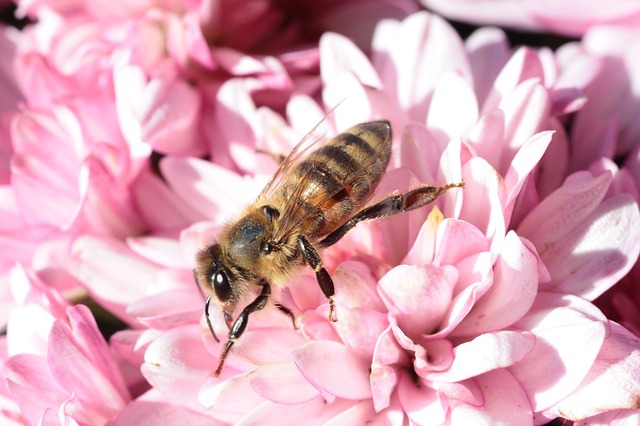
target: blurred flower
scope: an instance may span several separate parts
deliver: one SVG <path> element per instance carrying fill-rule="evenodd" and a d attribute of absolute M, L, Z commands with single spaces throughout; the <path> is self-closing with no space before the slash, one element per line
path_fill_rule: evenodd
<path fill-rule="evenodd" d="M 481 1 L 465 0 L 421 0 L 422 4 L 430 9 L 447 17 L 456 20 L 481 25 L 499 25 L 523 30 L 542 31 L 549 31 L 564 35 L 575 36 L 580 36 L 594 26 L 603 25 L 635 26 L 640 22 L 640 4 L 623 0 L 614 0 L 605 4 L 596 0 L 576 2 L 571 0 L 549 1 L 507 0 L 485 0 Z"/>

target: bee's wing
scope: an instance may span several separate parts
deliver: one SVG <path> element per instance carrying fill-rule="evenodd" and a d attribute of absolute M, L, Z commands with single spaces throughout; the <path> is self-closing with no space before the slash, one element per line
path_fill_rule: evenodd
<path fill-rule="evenodd" d="M 292 231 L 298 227 L 308 216 L 307 212 L 311 212 L 328 207 L 335 202 L 331 199 L 346 187 L 343 182 L 337 182 L 328 189 L 313 178 L 319 168 L 314 164 L 301 178 L 296 181 L 292 191 L 287 194 L 288 202 L 285 209 L 281 214 L 280 223 L 274 239 L 276 241 L 285 241 Z M 379 144 L 374 151 L 362 161 L 345 170 L 345 181 L 352 182 L 355 177 L 368 174 L 373 165 L 384 152 L 384 144 Z M 307 156 L 302 154 L 310 152 L 309 148 L 319 149 L 331 138 L 324 138 L 316 141 L 292 160 L 282 173 L 281 177 L 287 177 L 286 172 Z M 273 185 L 270 191 L 278 190 L 278 185 Z M 278 182 L 285 181 L 281 178 Z"/>

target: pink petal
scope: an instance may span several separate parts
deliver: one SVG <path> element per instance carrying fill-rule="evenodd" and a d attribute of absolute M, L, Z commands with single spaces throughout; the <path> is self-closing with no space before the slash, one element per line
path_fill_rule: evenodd
<path fill-rule="evenodd" d="M 405 415 L 396 400 L 393 406 L 387 408 L 381 412 L 377 412 L 374 408 L 370 400 L 365 400 L 359 402 L 337 415 L 327 422 L 322 425 L 327 426 L 337 426 L 363 424 L 374 426 L 392 425 L 403 424 L 405 420 Z"/>
<path fill-rule="evenodd" d="M 495 169 L 504 176 L 518 149 L 533 135 L 546 125 L 551 107 L 548 92 L 540 83 L 532 80 L 521 83 L 510 96 L 502 102 L 501 107 L 505 113 L 505 141 L 506 145 L 503 149 L 502 162 Z"/>
<path fill-rule="evenodd" d="M 440 145 L 439 141 L 432 132 L 420 123 L 413 122 L 406 125 L 401 135 L 400 154 L 400 165 L 408 168 L 417 178 L 421 182 L 435 182 L 435 173 L 438 169 L 440 157 L 444 147 Z"/>
<path fill-rule="evenodd" d="M 376 34 L 374 38 L 373 51 L 374 49 L 373 62 L 378 70 L 385 89 L 393 91 L 392 97 L 397 98 L 402 109 L 408 111 L 414 121 L 424 122 L 432 93 L 441 76 L 447 72 L 455 70 L 468 78 L 471 74 L 467 57 L 464 47 L 457 33 L 441 18 L 426 12 L 417 12 L 396 25 L 395 31 L 387 31 L 388 38 L 384 39 Z"/>
<path fill-rule="evenodd" d="M 548 411 L 559 415 L 570 420 L 580 420 L 606 411 L 619 410 L 636 410 L 640 408 L 638 398 L 640 390 L 640 339 L 616 323 L 611 323 L 612 332 L 604 342 L 596 359 L 586 378 L 574 392 Z"/>
<path fill-rule="evenodd" d="M 333 395 L 340 398 L 353 399 L 362 399 L 371 398 L 371 388 L 369 382 L 369 364 L 352 354 L 346 347 L 336 342 L 328 341 L 311 341 L 294 351 L 292 355 L 294 361 L 306 379 L 314 386 L 324 394 Z"/>
<path fill-rule="evenodd" d="M 153 236 L 137 237 L 131 237 L 127 239 L 127 245 L 136 253 L 156 263 L 170 268 L 183 269 L 190 269 L 191 263 L 185 257 L 182 251 L 179 241 L 173 237 L 158 235 Z"/>
<path fill-rule="evenodd" d="M 51 374 L 44 357 L 28 354 L 12 356 L 4 364 L 3 373 L 6 379 L 6 385 L 11 393 L 13 398 L 20 407 L 22 413 L 31 424 L 37 424 L 43 412 L 48 408 L 56 408 L 69 396 L 69 392 L 58 385 Z"/>
<path fill-rule="evenodd" d="M 265 365 L 260 367 L 248 375 L 249 382 L 256 393 L 271 401 L 283 404 L 299 404 L 310 400 L 320 395 L 319 391 L 305 379 L 294 363 L 290 362 Z"/>
<path fill-rule="evenodd" d="M 245 373 L 221 381 L 211 377 L 206 380 L 198 395 L 198 400 L 200 404 L 208 409 L 212 416 L 222 422 L 237 424 L 238 420 L 248 413 L 253 411 L 266 401 L 254 391 Z"/>
<path fill-rule="evenodd" d="M 212 417 L 180 405 L 174 404 L 170 401 L 158 401 L 138 399 L 133 401 L 124 408 L 114 420 L 112 426 L 133 426 L 145 424 L 187 424 L 191 426 L 205 426 L 214 425 Z"/>
<path fill-rule="evenodd" d="M 512 95 L 523 82 L 534 79 L 539 81 L 544 78 L 544 73 L 540 59 L 536 52 L 529 48 L 523 47 L 516 51 L 502 68 L 499 74 L 494 81 L 493 89 L 488 96 L 483 106 L 483 112 L 498 108 L 507 99 Z"/>
<path fill-rule="evenodd" d="M 369 359 L 373 357 L 376 343 L 380 335 L 388 326 L 387 314 L 365 308 L 355 308 L 353 309 L 341 309 L 339 312 L 339 320 L 335 323 L 336 329 L 341 339 L 350 350 L 357 355 L 365 359 Z"/>
<path fill-rule="evenodd" d="M 215 367 L 217 359 L 206 351 L 202 343 L 200 326 L 189 325 L 174 328 L 166 332 L 150 344 L 145 354 L 145 362 L 141 368 L 143 375 L 152 386 L 160 392 L 171 397 L 173 402 L 197 409 L 198 405 L 197 396 L 201 385 L 212 373 Z M 232 373 L 234 360 L 231 356 L 226 363 L 223 375 Z"/>
<path fill-rule="evenodd" d="M 341 35 L 333 33 L 326 33 L 321 37 L 319 46 L 321 58 L 321 75 L 323 80 L 329 82 L 336 79 L 343 73 L 352 73 L 359 79 L 362 84 L 375 89 L 382 89 L 382 84 L 376 71 L 370 63 L 367 57 L 347 38 Z"/>
<path fill-rule="evenodd" d="M 76 240 L 72 249 L 72 256 L 68 264 L 69 272 L 88 287 L 94 297 L 115 313 L 123 318 L 127 318 L 125 311 L 126 306 L 147 294 L 149 286 L 153 285 L 158 271 L 157 267 L 133 254 L 124 244 L 116 240 L 83 236 Z"/>
<path fill-rule="evenodd" d="M 506 196 L 503 180 L 496 173 L 494 168 L 483 159 L 475 157 L 464 164 L 462 176 L 465 183 L 464 194 L 464 203 L 459 218 L 476 226 L 491 242 L 491 247 L 498 247 L 505 235 L 505 223 L 503 213 L 503 203 Z"/>
<path fill-rule="evenodd" d="M 390 271 L 380 279 L 379 286 L 380 293 L 391 313 L 396 317 L 401 328 L 409 334 L 416 336 L 434 331 L 441 321 L 446 310 L 450 303 L 452 295 L 452 287 L 440 270 L 432 265 L 417 266 L 413 265 L 400 265 Z"/>
<path fill-rule="evenodd" d="M 266 328 L 249 329 L 243 334 L 234 347 L 234 352 L 237 356 L 256 364 L 261 365 L 284 362 L 290 359 L 291 353 L 299 347 L 307 342 L 307 340 L 302 333 L 291 328 L 275 327 L 264 327 Z"/>
<path fill-rule="evenodd" d="M 197 323 L 202 315 L 202 308 L 203 302 L 201 297 L 195 289 L 177 289 L 165 291 L 155 295 L 149 296 L 131 304 L 127 309 L 127 313 L 138 320 L 142 324 L 148 327 L 160 330 L 167 330 L 180 325 Z"/>
<path fill-rule="evenodd" d="M 528 139 L 516 154 L 511 163 L 505 177 L 505 185 L 507 193 L 507 197 L 505 205 L 505 220 L 509 222 L 516 200 L 527 178 L 543 156 L 552 139 L 552 132 L 540 132 Z"/>
<path fill-rule="evenodd" d="M 477 99 L 469 81 L 457 73 L 448 73 L 442 77 L 435 88 L 429 109 L 426 123 L 428 128 L 438 131 L 439 136 L 446 141 L 463 134 L 470 127 L 477 122 L 479 113 Z M 456 99 L 456 102 L 451 102 L 451 99 Z"/>
<path fill-rule="evenodd" d="M 533 303 L 538 289 L 538 257 L 528 249 L 513 231 L 510 231 L 505 238 L 502 250 L 493 268 L 493 283 L 490 289 L 475 304 L 471 311 L 452 333 L 454 335 L 474 335 L 493 330 L 498 330 L 509 326 L 526 314 Z"/>
<path fill-rule="evenodd" d="M 332 402 L 327 402 L 323 398 L 319 397 L 305 403 L 293 405 L 285 405 L 267 401 L 248 413 L 237 422 L 237 424 L 248 424 L 264 426 L 281 426 L 284 418 L 289 424 L 323 424 L 338 414 L 352 407 L 356 402 L 345 399 L 338 399 Z"/>
<path fill-rule="evenodd" d="M 503 151 L 505 127 L 505 116 L 504 111 L 497 109 L 493 109 L 482 115 L 474 126 L 470 128 L 464 141 L 471 147 L 476 156 L 484 158 L 490 164 L 495 168 L 500 167 Z"/>
<path fill-rule="evenodd" d="M 640 213 L 633 197 L 622 195 L 613 197 L 601 202 L 611 182 L 611 175 L 606 173 L 594 178 L 584 171 L 571 176 L 563 186 L 547 198 L 525 218 L 518 229 L 518 233 L 531 239 L 538 249 L 541 258 L 551 273 L 552 282 L 545 284 L 543 288 L 566 293 L 577 294 L 589 299 L 593 299 L 602 293 L 621 278 L 636 260 L 640 250 L 638 243 L 640 236 Z"/>
<path fill-rule="evenodd" d="M 376 286 L 377 282 L 371 271 L 365 264 L 353 261 L 341 263 L 332 274 L 336 294 L 334 298 L 336 305 L 348 309 L 352 309 L 362 307 L 383 312 L 385 311 L 384 304 L 377 292 Z"/>
<path fill-rule="evenodd" d="M 533 425 L 532 416 L 532 410 L 526 394 L 517 379 L 505 369 L 499 369 L 480 376 L 475 379 L 479 388 L 482 389 L 484 404 L 479 407 L 463 404 L 452 406 L 450 420 L 452 424 L 492 424 Z"/>
<path fill-rule="evenodd" d="M 392 329 L 390 327 L 380 335 L 377 342 L 371 366 L 370 380 L 373 404 L 377 413 L 390 406 L 391 400 L 391 396 L 395 390 L 399 379 L 400 369 L 401 365 L 411 365 L 407 354 L 399 344 L 394 336 Z"/>
<path fill-rule="evenodd" d="M 474 87 L 479 104 L 483 103 L 489 93 L 492 84 L 511 55 L 511 51 L 508 40 L 505 34 L 501 29 L 493 27 L 484 27 L 475 31 L 466 39 L 465 43 L 472 66 L 474 81 Z"/>
<path fill-rule="evenodd" d="M 425 379 L 432 381 L 458 382 L 472 377 L 476 377 L 487 372 L 513 365 L 526 356 L 534 347 L 536 343 L 535 337 L 531 334 L 508 331 L 503 331 L 492 333 L 485 333 L 468 342 L 462 343 L 454 348 L 454 357 L 453 362 L 448 370 L 440 373 L 429 373 L 424 376 Z"/>
<path fill-rule="evenodd" d="M 210 162 L 193 158 L 165 157 L 161 164 L 161 170 L 168 183 L 175 191 L 181 201 L 190 207 L 202 217 L 215 219 L 217 223 L 221 224 L 228 220 L 234 215 L 238 213 L 239 208 L 256 196 L 259 190 L 243 179 L 238 174 Z M 216 196 L 212 197 L 213 192 Z"/>
<path fill-rule="evenodd" d="M 182 229 L 197 221 L 204 220 L 207 216 L 201 214 L 182 201 L 179 196 L 175 193 L 158 177 L 149 170 L 145 169 L 139 175 L 131 188 L 133 198 L 138 208 L 141 217 L 151 231 Z"/>
<path fill-rule="evenodd" d="M 439 399 L 436 391 L 427 385 L 421 378 L 414 382 L 408 374 L 404 372 L 401 376 L 398 386 L 398 398 L 404 412 L 406 413 L 410 420 L 418 424 L 431 425 L 444 424 L 446 417 L 447 407 Z"/>
<path fill-rule="evenodd" d="M 439 225 L 436 243 L 436 257 L 432 263 L 437 266 L 444 265 L 454 265 L 464 259 L 489 250 L 489 242 L 484 234 L 474 226 L 462 220 L 450 219 L 446 219 Z M 464 244 L 459 243 L 464 240 Z"/>
<path fill-rule="evenodd" d="M 535 411 L 541 411 L 557 403 L 572 393 L 588 374 L 602 346 L 607 330 L 605 317 L 592 305 L 582 299 L 572 296 L 547 293 L 539 293 L 535 303 L 529 313 L 513 326 L 533 333 L 536 338 L 536 346 L 524 359 L 509 368 L 525 390 Z"/>

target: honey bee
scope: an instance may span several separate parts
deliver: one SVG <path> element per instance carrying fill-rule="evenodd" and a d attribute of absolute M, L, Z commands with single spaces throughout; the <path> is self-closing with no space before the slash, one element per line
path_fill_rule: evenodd
<path fill-rule="evenodd" d="M 228 340 L 221 352 L 215 376 L 219 376 L 230 349 L 246 329 L 250 314 L 266 307 L 273 286 L 286 286 L 287 280 L 296 270 L 306 264 L 313 268 L 320 288 L 329 303 L 329 320 L 335 321 L 334 286 L 317 250 L 335 244 L 350 230 L 360 222 L 388 216 L 418 208 L 432 202 L 451 188 L 464 186 L 464 182 L 453 183 L 440 187 L 424 184 L 403 194 L 394 194 L 365 207 L 384 174 L 391 156 L 392 130 L 388 120 L 380 120 L 357 125 L 330 139 L 315 142 L 303 148 L 304 138 L 283 162 L 256 200 L 243 211 L 237 219 L 224 227 L 215 243 L 197 253 L 194 277 L 208 294 L 205 304 L 205 314 L 211 334 L 219 342 L 209 319 L 209 305 L 212 299 L 222 310 L 229 329 Z M 258 292 L 257 297 L 233 320 L 232 315 L 236 307 L 248 292 Z M 295 318 L 292 311 L 277 303 L 279 309 L 291 317 L 295 328 Z"/>

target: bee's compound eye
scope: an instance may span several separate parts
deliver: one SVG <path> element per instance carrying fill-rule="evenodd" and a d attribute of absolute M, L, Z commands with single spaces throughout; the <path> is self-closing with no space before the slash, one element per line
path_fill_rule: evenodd
<path fill-rule="evenodd" d="M 217 297 L 220 301 L 224 302 L 230 299 L 232 295 L 232 291 L 227 275 L 224 270 L 220 270 L 215 271 L 212 277 L 212 285 Z"/>

